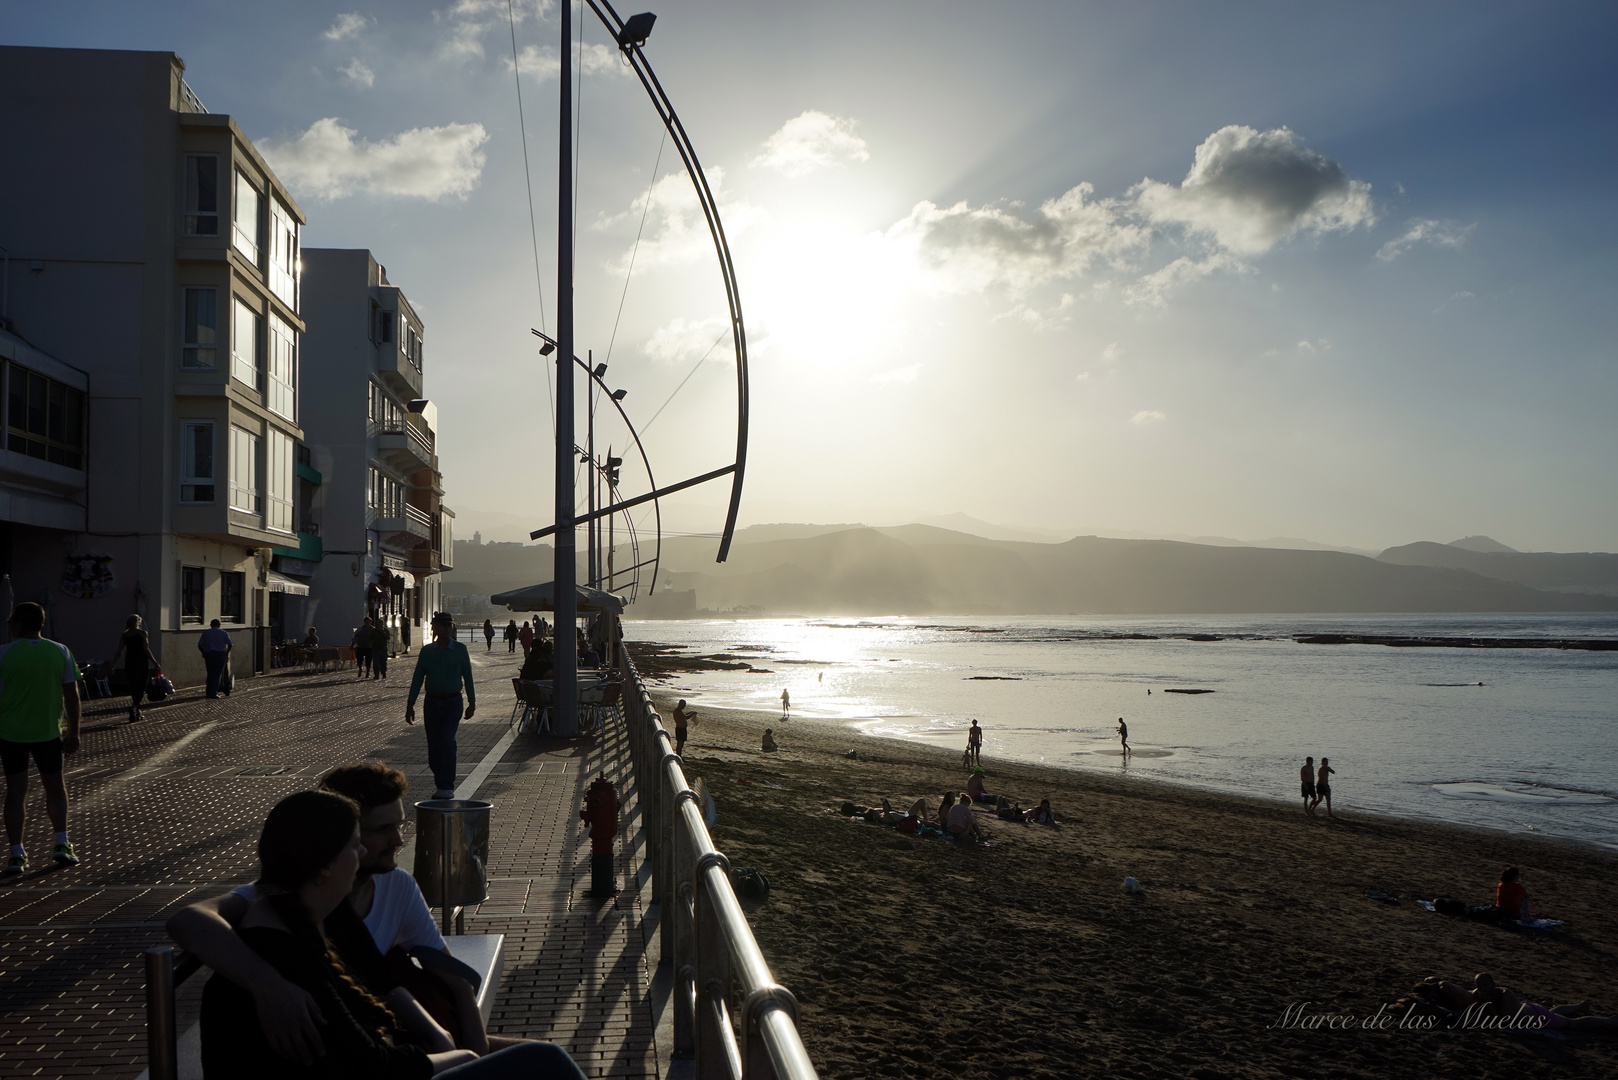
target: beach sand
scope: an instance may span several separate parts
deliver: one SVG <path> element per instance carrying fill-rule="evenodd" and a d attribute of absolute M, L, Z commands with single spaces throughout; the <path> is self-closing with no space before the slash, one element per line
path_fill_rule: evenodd
<path fill-rule="evenodd" d="M 666 718 L 680 695 L 697 710 L 685 756 L 687 776 L 702 778 L 718 809 L 715 841 L 734 867 L 754 866 L 768 874 L 773 890 L 749 917 L 775 975 L 800 1001 L 803 1037 L 822 1077 L 1457 1077 L 1618 1076 L 1618 1038 L 1450 1030 L 1368 1029 L 1365 1023 L 1428 974 L 1463 980 L 1486 970 L 1529 1000 L 1555 1005 L 1591 998 L 1598 1015 L 1618 1014 L 1618 918 L 1611 908 L 1618 855 L 1569 843 L 1352 813 L 1309 819 L 1298 801 L 1270 803 L 1141 780 L 986 760 L 989 787 L 1031 806 L 1049 796 L 1063 824 L 1056 829 L 980 818 L 994 841 L 981 847 L 911 837 L 841 817 L 841 803 L 907 805 L 965 785 L 958 749 L 944 750 L 772 714 L 704 710 L 701 695 L 677 690 L 678 661 L 645 651 L 637 659 Z M 1444 895 L 1483 905 L 1507 864 L 1520 866 L 1535 913 L 1568 921 L 1553 933 L 1512 932 L 1426 912 L 1413 900 Z M 1350 1028 L 1278 1027 L 1288 1009 L 1304 1003 L 1307 1018 L 1331 1016 Z M 773 755 L 758 750 L 767 725 L 783 748 Z M 1372 888 L 1398 895 L 1397 905 L 1367 899 Z M 1146 893 L 1124 895 L 1124 877 L 1137 877 Z M 1292 791 L 1295 777 L 1277 777 L 1277 793 Z"/>

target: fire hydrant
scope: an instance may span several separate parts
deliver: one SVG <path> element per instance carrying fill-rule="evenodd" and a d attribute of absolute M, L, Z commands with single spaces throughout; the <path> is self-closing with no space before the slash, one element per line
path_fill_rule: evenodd
<path fill-rule="evenodd" d="M 591 859 L 592 881 L 590 895 L 601 897 L 616 895 L 617 890 L 613 865 L 613 841 L 617 834 L 620 805 L 614 786 L 602 774 L 588 789 L 584 808 L 579 817 L 588 824 L 591 840 Z"/>

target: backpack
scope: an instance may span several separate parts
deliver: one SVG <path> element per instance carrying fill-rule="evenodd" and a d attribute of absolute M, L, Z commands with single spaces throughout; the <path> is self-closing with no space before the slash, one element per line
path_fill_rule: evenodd
<path fill-rule="evenodd" d="M 150 679 L 147 689 L 147 698 L 153 702 L 163 700 L 174 692 L 173 682 L 165 676 L 159 667 L 154 672 Z"/>
<path fill-rule="evenodd" d="M 743 898 L 761 901 L 767 899 L 770 889 L 769 879 L 761 872 L 753 867 L 740 867 L 733 870 L 734 884 L 737 894 Z"/>

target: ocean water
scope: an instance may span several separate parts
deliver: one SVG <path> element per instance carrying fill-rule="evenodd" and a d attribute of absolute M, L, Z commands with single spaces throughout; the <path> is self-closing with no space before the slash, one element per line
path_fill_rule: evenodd
<path fill-rule="evenodd" d="M 782 689 L 790 691 L 793 719 L 776 731 L 786 743 L 793 724 L 838 724 L 864 732 L 963 749 L 971 717 L 985 727 L 985 765 L 999 758 L 1115 773 L 1293 802 L 1298 807 L 1298 769 L 1306 755 L 1331 758 L 1335 808 L 1540 833 L 1618 849 L 1618 653 L 1545 649 L 1476 649 L 1298 644 L 1293 635 L 1314 633 L 1618 639 L 1618 615 L 1347 615 L 809 619 L 628 622 L 626 637 L 676 645 L 695 654 L 731 653 L 768 672 L 687 672 L 676 685 L 696 709 L 779 709 Z M 1114 729 L 1120 716 L 1127 720 L 1133 754 L 1123 758 Z M 1213 690 L 1199 696 L 1164 693 L 1169 688 Z"/>

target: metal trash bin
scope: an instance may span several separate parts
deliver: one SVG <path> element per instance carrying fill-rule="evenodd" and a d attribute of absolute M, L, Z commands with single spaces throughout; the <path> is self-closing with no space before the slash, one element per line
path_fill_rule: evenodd
<path fill-rule="evenodd" d="M 414 876 L 428 904 L 442 907 L 443 932 L 448 934 L 452 913 L 456 909 L 487 901 L 487 869 L 491 803 L 479 800 L 436 799 L 416 802 L 417 830 Z"/>

